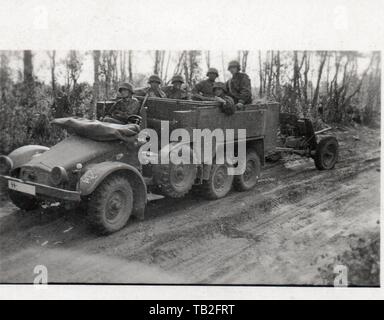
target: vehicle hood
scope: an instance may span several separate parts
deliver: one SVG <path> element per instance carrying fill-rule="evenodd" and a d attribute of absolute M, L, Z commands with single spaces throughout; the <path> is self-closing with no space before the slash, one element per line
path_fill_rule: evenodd
<path fill-rule="evenodd" d="M 50 171 L 53 167 L 60 166 L 69 169 L 79 163 L 84 164 L 92 160 L 101 157 L 105 157 L 107 160 L 113 153 L 123 152 L 124 148 L 124 142 L 120 141 L 116 141 L 102 142 L 93 140 L 75 135 L 72 135 L 54 146 L 47 151 L 38 156 L 31 159 L 26 165 L 36 167 Z"/>

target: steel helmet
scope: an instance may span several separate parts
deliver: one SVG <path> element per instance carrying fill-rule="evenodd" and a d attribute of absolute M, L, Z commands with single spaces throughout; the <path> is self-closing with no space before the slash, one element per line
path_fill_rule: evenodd
<path fill-rule="evenodd" d="M 162 82 L 160 78 L 158 75 L 151 75 L 148 80 L 148 83 L 155 82 L 159 83 L 160 85 Z"/>
<path fill-rule="evenodd" d="M 215 68 L 209 68 L 206 75 L 208 76 L 208 74 L 212 73 L 216 74 L 217 78 L 219 75 L 218 70 Z"/>
<path fill-rule="evenodd" d="M 133 85 L 127 82 L 123 83 L 121 83 L 118 88 L 119 93 L 122 89 L 124 89 L 128 90 L 132 93 L 134 92 L 133 87 Z"/>
<path fill-rule="evenodd" d="M 240 63 L 238 61 L 234 60 L 232 61 L 230 61 L 228 65 L 228 70 L 232 67 L 237 67 L 240 71 Z"/>
<path fill-rule="evenodd" d="M 172 78 L 171 83 L 173 84 L 175 82 L 179 82 L 184 83 L 184 79 L 182 75 L 174 75 Z"/>

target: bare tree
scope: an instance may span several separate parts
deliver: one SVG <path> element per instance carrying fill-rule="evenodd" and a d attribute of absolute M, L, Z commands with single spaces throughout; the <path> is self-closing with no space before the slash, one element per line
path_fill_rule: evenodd
<path fill-rule="evenodd" d="M 211 62 L 210 51 L 206 51 L 205 53 L 206 61 L 207 68 L 209 69 L 211 65 Z"/>
<path fill-rule="evenodd" d="M 246 72 L 247 68 L 247 64 L 249 51 L 242 51 L 241 60 L 241 68 L 243 72 Z"/>
<path fill-rule="evenodd" d="M 100 60 L 101 54 L 100 50 L 94 50 L 93 53 L 94 78 L 93 89 L 93 109 L 91 112 L 91 118 L 94 119 L 96 118 L 97 104 L 98 99 L 99 101 L 99 91 L 100 83 L 99 79 L 100 69 Z"/>
<path fill-rule="evenodd" d="M 153 72 L 154 74 L 159 75 L 160 70 L 160 66 L 161 62 L 162 52 L 160 50 L 156 50 L 155 53 L 155 59 Z"/>
<path fill-rule="evenodd" d="M 318 68 L 316 85 L 312 101 L 311 105 L 313 110 L 316 110 L 319 96 L 320 84 L 324 66 L 328 56 L 327 52 L 321 52 L 320 55 L 320 63 Z"/>
<path fill-rule="evenodd" d="M 0 97 L 0 101 L 6 102 L 6 93 L 8 85 L 10 81 L 10 75 L 9 60 L 8 55 L 6 51 L 0 51 Z"/>
<path fill-rule="evenodd" d="M 259 98 L 262 98 L 263 96 L 264 91 L 263 90 L 263 82 L 264 84 L 263 75 L 262 60 L 261 56 L 261 52 L 259 49 L 258 53 L 259 69 L 259 79 L 260 83 L 259 90 Z"/>
<path fill-rule="evenodd" d="M 172 53 L 170 52 L 172 51 L 168 51 L 167 58 L 166 66 L 165 69 L 165 73 L 163 77 L 164 84 L 165 83 L 167 83 L 168 74 L 170 62 Z"/>
<path fill-rule="evenodd" d="M 30 50 L 24 50 L 23 55 L 23 65 L 24 83 L 28 86 L 34 85 L 33 84 L 34 80 L 33 79 L 33 70 L 32 51 Z"/>
<path fill-rule="evenodd" d="M 133 80 L 132 63 L 133 55 L 132 50 L 129 50 L 128 53 L 128 78 L 131 83 Z"/>
<path fill-rule="evenodd" d="M 281 99 L 281 95 L 280 76 L 280 70 L 281 66 L 280 61 L 280 51 L 277 51 L 275 59 L 275 66 L 276 70 L 275 75 L 275 83 L 276 81 L 275 90 L 276 94 L 275 95 L 278 101 L 282 100 Z"/>
<path fill-rule="evenodd" d="M 50 62 L 51 81 L 52 90 L 52 92 L 54 99 L 56 96 L 56 77 L 55 73 L 56 67 L 56 51 L 54 50 L 50 51 L 47 52 Z"/>
<path fill-rule="evenodd" d="M 223 78 L 225 82 L 226 80 L 226 70 L 224 60 L 224 54 L 222 50 L 221 54 L 222 68 Z"/>

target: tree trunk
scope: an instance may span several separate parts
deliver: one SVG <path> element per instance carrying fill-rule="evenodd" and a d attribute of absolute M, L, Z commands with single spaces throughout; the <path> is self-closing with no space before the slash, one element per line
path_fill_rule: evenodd
<path fill-rule="evenodd" d="M 56 64 L 56 52 L 54 49 L 49 55 L 51 61 L 50 62 L 51 79 L 52 93 L 55 100 L 56 97 L 56 78 L 55 74 Z"/>
<path fill-rule="evenodd" d="M 245 72 L 246 72 L 247 66 L 247 62 L 249 51 L 243 51 L 241 63 L 242 65 L 242 71 Z"/>
<path fill-rule="evenodd" d="M 128 53 L 128 76 L 129 82 L 132 82 L 133 81 L 132 64 L 132 50 L 129 50 Z"/>
<path fill-rule="evenodd" d="M 159 75 L 161 60 L 161 51 L 157 50 L 155 52 L 155 60 L 154 67 L 153 71 L 155 75 Z"/>
<path fill-rule="evenodd" d="M 312 102 L 312 110 L 316 109 L 318 101 L 320 86 L 321 79 L 324 66 L 325 63 L 327 58 L 327 52 L 324 52 L 322 55 L 321 61 L 318 70 L 318 72 L 316 86 Z"/>
<path fill-rule="evenodd" d="M 32 51 L 28 50 L 24 50 L 23 55 L 23 64 L 24 68 L 23 69 L 24 79 L 24 83 L 28 86 L 33 86 L 33 66 L 32 55 Z"/>
<path fill-rule="evenodd" d="M 261 52 L 259 49 L 258 53 L 259 69 L 259 79 L 260 83 L 259 90 L 259 98 L 262 98 L 263 96 L 263 74 L 262 65 L 261 56 Z"/>
<path fill-rule="evenodd" d="M 5 102 L 6 102 L 6 95 L 7 85 L 9 81 L 9 76 L 10 76 L 8 63 L 9 65 L 9 60 L 5 51 L 1 51 L 0 56 L 0 101 Z"/>
<path fill-rule="evenodd" d="M 226 72 L 224 60 L 224 54 L 222 50 L 221 55 L 222 69 L 224 82 L 226 82 Z"/>
<path fill-rule="evenodd" d="M 168 74 L 170 62 L 171 56 L 171 51 L 168 51 L 167 63 L 166 64 L 164 79 L 164 82 L 167 83 Z"/>
<path fill-rule="evenodd" d="M 206 63 L 208 70 L 210 67 L 210 51 L 206 51 Z"/>
<path fill-rule="evenodd" d="M 275 88 L 277 100 L 280 101 L 281 99 L 281 94 L 280 77 L 280 51 L 277 51 L 275 62 L 276 68 L 276 72 L 275 76 L 276 80 L 276 86 Z"/>
<path fill-rule="evenodd" d="M 91 119 L 96 119 L 97 107 L 97 102 L 99 98 L 99 82 L 100 64 L 100 60 L 101 52 L 97 50 L 93 51 L 94 74 L 93 95 L 93 110 L 91 110 L 91 114 L 90 115 Z"/>

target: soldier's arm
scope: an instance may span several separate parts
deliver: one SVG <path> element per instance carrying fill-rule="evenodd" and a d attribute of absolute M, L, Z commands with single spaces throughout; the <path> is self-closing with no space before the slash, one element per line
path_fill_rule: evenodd
<path fill-rule="evenodd" d="M 113 117 L 127 124 L 129 116 L 136 114 L 139 112 L 140 104 L 138 100 L 135 99 L 128 104 L 122 104 L 122 106 L 117 110 L 113 113 Z"/>
<path fill-rule="evenodd" d="M 204 100 L 204 96 L 202 95 L 201 94 L 202 86 L 200 81 L 199 83 L 198 83 L 193 87 L 191 91 L 193 99 L 196 100 Z"/>
<path fill-rule="evenodd" d="M 251 82 L 249 77 L 247 76 L 248 75 L 244 76 L 241 82 L 241 89 L 239 97 L 239 103 L 244 104 L 252 100 Z"/>
<path fill-rule="evenodd" d="M 226 96 L 223 98 L 225 102 L 222 107 L 222 110 L 225 114 L 230 115 L 234 114 L 236 109 L 235 106 L 234 101 L 231 97 L 227 96 Z"/>

